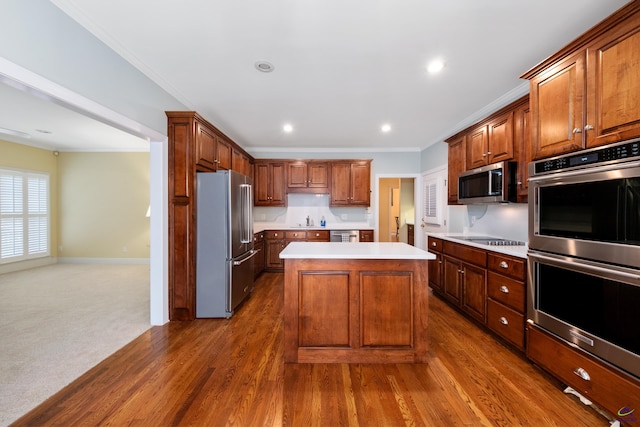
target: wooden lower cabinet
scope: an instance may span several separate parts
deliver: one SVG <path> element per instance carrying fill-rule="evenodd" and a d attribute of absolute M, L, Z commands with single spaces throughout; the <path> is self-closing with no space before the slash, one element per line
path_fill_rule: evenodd
<path fill-rule="evenodd" d="M 428 269 L 429 285 L 435 293 L 443 294 L 443 266 L 442 241 L 443 240 L 429 236 L 428 239 L 428 251 L 436 256 L 436 259 L 428 261 Z"/>
<path fill-rule="evenodd" d="M 484 324 L 486 319 L 486 262 L 487 256 L 486 251 L 465 245 L 444 241 L 443 246 L 443 285 L 444 297 L 480 322 Z"/>
<path fill-rule="evenodd" d="M 359 233 L 359 241 L 362 242 L 373 242 L 374 240 L 374 231 L 372 230 L 360 230 Z"/>
<path fill-rule="evenodd" d="M 254 257 L 254 278 L 256 278 L 265 270 L 266 264 L 265 236 L 265 232 L 259 232 L 254 234 L 254 251 L 258 252 Z"/>
<path fill-rule="evenodd" d="M 419 260 L 403 260 L 295 259 L 289 258 L 285 264 L 284 317 L 285 363 L 426 363 L 428 356 L 427 321 L 428 299 L 427 273 L 425 263 Z"/>
<path fill-rule="evenodd" d="M 597 406 L 606 410 L 619 420 L 630 425 L 636 425 L 639 417 L 637 413 L 640 406 L 640 380 L 617 370 L 585 352 L 546 332 L 533 324 L 527 323 L 527 357 L 588 399 L 593 401 Z M 629 414 L 629 411 L 635 409 L 635 413 Z"/>

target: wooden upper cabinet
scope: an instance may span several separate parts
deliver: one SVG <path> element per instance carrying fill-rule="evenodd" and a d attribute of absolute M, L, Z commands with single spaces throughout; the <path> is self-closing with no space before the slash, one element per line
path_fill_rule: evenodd
<path fill-rule="evenodd" d="M 329 177 L 329 169 L 328 162 L 324 161 L 312 161 L 300 160 L 298 161 L 292 161 L 287 163 L 287 188 L 289 192 L 327 193 L 329 189 L 328 179 Z"/>
<path fill-rule="evenodd" d="M 448 190 L 448 204 L 458 204 L 458 178 L 459 174 L 465 171 L 466 160 L 466 152 L 465 137 L 464 135 L 448 141 L 448 180 L 447 184 Z"/>
<path fill-rule="evenodd" d="M 583 51 L 572 56 L 535 77 L 530 81 L 530 96 L 532 116 L 531 132 L 532 140 L 532 159 L 540 159 L 584 148 L 582 133 L 583 122 L 585 79 L 585 56 Z"/>
<path fill-rule="evenodd" d="M 467 136 L 466 147 L 467 153 L 466 158 L 467 156 L 466 170 L 475 168 L 487 165 L 488 137 L 487 125 L 483 125 L 471 131 Z"/>
<path fill-rule="evenodd" d="M 514 148 L 513 129 L 514 115 L 512 111 L 491 120 L 489 123 L 478 127 L 471 131 L 467 136 L 467 160 L 466 169 L 468 170 L 505 160 L 511 160 L 514 156 Z"/>
<path fill-rule="evenodd" d="M 216 169 L 217 147 L 217 137 L 216 133 L 198 121 L 195 122 L 196 132 L 196 164 L 201 167 L 215 171 Z"/>
<path fill-rule="evenodd" d="M 231 169 L 238 172 L 250 177 L 252 176 L 252 166 L 251 161 L 248 156 L 241 151 L 234 148 L 232 151 Z"/>
<path fill-rule="evenodd" d="M 284 161 L 256 160 L 254 166 L 254 202 L 255 206 L 286 206 L 286 196 L 285 187 L 286 167 Z"/>
<path fill-rule="evenodd" d="M 216 169 L 220 169 L 229 170 L 232 168 L 232 148 L 231 143 L 227 141 L 222 137 L 217 137 L 216 156 Z"/>
<path fill-rule="evenodd" d="M 371 160 L 363 160 L 361 161 L 339 162 L 331 162 L 331 178 L 330 201 L 330 206 L 370 206 L 370 168 Z"/>
<path fill-rule="evenodd" d="M 587 118 L 585 127 L 590 127 L 584 132 L 587 147 L 592 147 L 640 136 L 640 13 L 636 13 L 635 18 L 626 22 L 614 30 L 600 37 L 587 48 Z"/>
<path fill-rule="evenodd" d="M 514 147 L 518 161 L 517 182 L 517 202 L 527 203 L 528 199 L 528 163 L 531 162 L 531 137 L 530 126 L 531 116 L 529 103 L 527 98 L 527 102 L 516 109 L 514 116 L 515 129 L 514 134 Z"/>
<path fill-rule="evenodd" d="M 628 4 L 564 48 L 522 76 L 530 80 L 531 112 L 531 138 L 532 158 L 536 160 L 574 151 L 633 138 L 640 136 L 640 36 L 640 2 L 634 1 Z"/>

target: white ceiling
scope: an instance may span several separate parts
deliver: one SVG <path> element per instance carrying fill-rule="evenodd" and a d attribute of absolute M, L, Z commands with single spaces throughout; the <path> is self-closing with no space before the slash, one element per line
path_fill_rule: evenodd
<path fill-rule="evenodd" d="M 206 118 L 250 152 L 312 150 L 418 150 L 443 139 L 526 92 L 528 86 L 518 76 L 546 58 L 626 3 L 622 0 L 483 0 L 373 0 L 184 0 L 176 3 L 165 0 L 50 0 L 185 105 Z M 53 123 L 11 123 L 16 116 L 10 111 L 1 111 L 0 127 L 28 129 L 45 128 Z M 442 58 L 447 65 L 440 75 L 429 75 L 424 68 L 433 58 Z M 276 68 L 272 73 L 260 73 L 253 65 L 258 60 L 270 61 Z M 61 150 L 81 136 L 73 134 L 55 142 Z M 39 106 L 27 107 L 29 121 L 38 119 Z M 287 135 L 281 128 L 286 123 L 293 124 L 294 131 Z M 389 123 L 393 129 L 386 134 L 379 131 L 383 123 Z M 74 120 L 65 123 L 69 131 L 76 127 Z M 122 144 L 139 144 L 140 139 Z"/>

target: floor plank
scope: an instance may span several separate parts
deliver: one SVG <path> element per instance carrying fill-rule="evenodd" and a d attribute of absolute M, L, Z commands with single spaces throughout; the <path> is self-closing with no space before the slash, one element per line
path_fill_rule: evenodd
<path fill-rule="evenodd" d="M 231 319 L 201 319 L 191 322 L 174 322 L 151 329 L 14 423 L 15 426 L 86 425 L 174 426 L 179 425 L 212 426 L 565 426 L 605 426 L 609 424 L 599 414 L 563 393 L 561 385 L 529 362 L 521 355 L 435 297 L 430 298 L 429 329 L 430 361 L 426 364 L 395 364 L 377 365 L 355 364 L 283 364 L 283 274 L 267 273 L 258 280 L 254 293 Z"/>

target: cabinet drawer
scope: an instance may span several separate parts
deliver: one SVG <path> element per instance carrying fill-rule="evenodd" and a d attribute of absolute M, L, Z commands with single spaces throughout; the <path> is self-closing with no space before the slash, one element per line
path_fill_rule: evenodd
<path fill-rule="evenodd" d="M 430 237 L 428 237 L 428 245 L 427 249 L 428 251 L 437 252 L 442 252 L 442 240 L 438 238 Z"/>
<path fill-rule="evenodd" d="M 263 242 L 265 238 L 265 232 L 259 232 L 254 234 L 254 245 L 260 242 Z"/>
<path fill-rule="evenodd" d="M 443 252 L 456 258 L 479 266 L 486 267 L 487 261 L 487 252 L 484 250 L 461 244 L 454 243 L 449 241 L 443 241 Z"/>
<path fill-rule="evenodd" d="M 285 238 L 288 240 L 306 240 L 307 238 L 307 231 L 286 231 L 285 234 Z"/>
<path fill-rule="evenodd" d="M 624 375 L 607 366 L 585 352 L 570 346 L 562 341 L 550 335 L 534 325 L 528 324 L 527 356 L 587 398 L 614 414 L 623 408 L 640 408 L 640 381 Z"/>
<path fill-rule="evenodd" d="M 284 239 L 285 233 L 284 231 L 276 230 L 269 230 L 265 231 L 265 238 L 271 240 Z"/>
<path fill-rule="evenodd" d="M 489 299 L 488 304 L 487 324 L 489 328 L 522 350 L 524 349 L 524 316 L 521 314 L 493 300 Z"/>
<path fill-rule="evenodd" d="M 525 280 L 526 265 L 526 261 L 523 259 L 512 257 L 505 255 L 492 252 L 488 254 L 488 262 L 487 260 L 488 269 L 519 280 Z"/>
<path fill-rule="evenodd" d="M 523 282 L 515 280 L 494 272 L 490 271 L 488 273 L 488 297 L 501 303 L 506 305 L 520 313 L 524 313 L 525 309 L 525 285 Z"/>
<path fill-rule="evenodd" d="M 329 230 L 313 230 L 307 232 L 307 239 L 310 241 L 324 241 L 328 242 L 330 239 L 330 234 Z"/>

